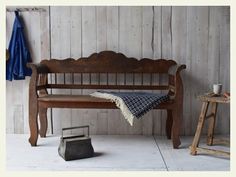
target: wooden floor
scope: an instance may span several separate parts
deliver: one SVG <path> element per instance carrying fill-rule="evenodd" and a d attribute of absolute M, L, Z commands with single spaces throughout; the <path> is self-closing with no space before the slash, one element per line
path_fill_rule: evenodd
<path fill-rule="evenodd" d="M 96 153 L 96 157 L 72 161 L 64 161 L 58 154 L 57 150 L 59 142 L 59 136 L 50 136 L 46 138 L 39 138 L 38 147 L 31 147 L 28 142 L 28 135 L 18 134 L 7 134 L 6 147 L 6 169 L 11 171 L 12 170 L 42 170 L 59 171 L 63 170 L 70 171 L 105 171 L 118 170 L 125 171 L 129 170 L 134 171 L 209 171 L 230 171 L 230 159 L 218 156 L 215 156 L 204 154 L 193 156 L 189 154 L 189 147 L 192 141 L 193 137 L 181 137 L 182 143 L 181 148 L 177 150 L 172 149 L 171 141 L 166 139 L 165 137 L 154 136 L 124 135 L 96 135 L 92 136 L 92 143 Z M 215 148 L 229 151 L 229 147 L 215 146 L 213 147 Z"/>

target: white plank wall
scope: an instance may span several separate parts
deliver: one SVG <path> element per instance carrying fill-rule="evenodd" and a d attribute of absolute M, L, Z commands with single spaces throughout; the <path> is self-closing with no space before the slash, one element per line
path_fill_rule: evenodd
<path fill-rule="evenodd" d="M 46 11 L 32 11 L 20 13 L 24 21 L 25 27 L 25 35 L 27 39 L 33 62 L 40 62 L 40 60 L 51 57 L 60 59 L 69 58 L 78 58 L 88 56 L 95 52 L 99 52 L 105 50 L 111 50 L 124 53 L 127 57 L 135 57 L 139 59 L 144 57 L 157 59 L 162 58 L 173 59 L 180 63 L 187 64 L 187 69 L 182 73 L 184 84 L 184 114 L 181 135 L 191 135 L 195 132 L 201 105 L 196 96 L 212 89 L 212 84 L 219 82 L 223 84 L 223 91 L 230 91 L 230 23 L 230 11 L 229 7 L 204 7 L 148 6 L 144 7 L 138 6 L 121 6 L 117 7 L 113 6 L 89 6 L 85 7 L 79 6 L 65 7 L 61 6 L 59 7 L 53 6 L 51 7 L 44 7 Z M 48 111 L 48 117 L 52 116 L 54 124 L 54 133 L 59 135 L 62 127 L 73 126 L 85 124 L 90 124 L 92 134 L 150 134 L 165 135 L 165 128 L 166 112 L 157 110 L 149 112 L 142 120 L 136 120 L 132 128 L 123 118 L 119 110 L 53 109 L 51 114 L 50 108 Z M 29 78 L 23 81 L 15 81 L 11 82 L 7 81 L 7 98 L 6 102 L 7 108 L 6 133 L 28 133 L 28 90 Z M 218 116 L 216 127 L 216 132 L 223 134 L 229 133 L 230 121 L 229 105 L 219 105 Z M 14 12 L 7 12 L 6 26 L 7 28 L 7 46 L 8 46 L 14 19 Z M 55 93 L 78 94 L 87 94 L 94 90 L 65 90 L 61 91 L 55 90 Z M 154 75 L 152 83 L 163 83 L 163 78 Z M 72 75 L 65 75 L 66 83 L 72 82 Z M 64 82 L 64 75 L 57 76 L 57 82 Z M 80 74 L 74 75 L 74 82 L 80 82 Z M 135 84 L 137 84 L 141 76 L 135 75 Z M 124 82 L 122 74 L 118 79 L 120 83 Z M 92 82 L 97 82 L 97 76 L 93 75 Z M 127 82 L 132 82 L 131 75 Z M 86 74 L 82 77 L 86 82 Z M 151 77 L 145 75 L 146 80 Z M 55 82 L 54 75 L 51 82 Z M 50 118 L 49 120 L 49 132 L 50 130 Z M 112 80 L 112 76 L 110 76 L 109 80 Z"/>

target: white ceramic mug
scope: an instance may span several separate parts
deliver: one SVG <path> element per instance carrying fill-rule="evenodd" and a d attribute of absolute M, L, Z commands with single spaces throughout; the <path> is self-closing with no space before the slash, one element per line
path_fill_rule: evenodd
<path fill-rule="evenodd" d="M 214 94 L 219 95 L 221 94 L 222 88 L 222 84 L 213 84 L 213 90 Z"/>

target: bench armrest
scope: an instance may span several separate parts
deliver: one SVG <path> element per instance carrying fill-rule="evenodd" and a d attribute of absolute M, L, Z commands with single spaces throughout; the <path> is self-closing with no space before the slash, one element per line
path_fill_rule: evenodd
<path fill-rule="evenodd" d="M 181 70 L 186 69 L 186 65 L 182 64 L 184 65 L 174 65 L 169 68 L 169 72 L 167 72 L 171 75 L 178 76 L 176 75 L 180 74 L 180 71 L 183 71 Z"/>
<path fill-rule="evenodd" d="M 47 94 L 47 91 L 45 87 L 44 86 L 47 82 L 46 77 L 47 79 L 47 73 L 49 73 L 49 69 L 45 65 L 41 64 L 27 63 L 27 67 L 32 69 L 32 73 L 29 85 L 29 98 L 30 102 L 35 102 L 32 100 L 35 100 L 38 96 L 37 90 L 41 91 L 38 93 L 40 94 Z M 38 86 L 38 80 L 40 81 L 40 85 L 44 87 L 40 88 L 39 87 L 41 86 Z"/>
<path fill-rule="evenodd" d="M 171 66 L 168 73 L 173 76 L 174 86 L 173 84 L 174 88 L 174 96 L 175 94 L 174 99 L 177 101 L 175 102 L 182 103 L 183 101 L 183 93 L 184 95 L 183 84 L 182 79 L 180 74 L 183 69 L 186 69 L 186 65 L 173 65 L 175 66 Z"/>
<path fill-rule="evenodd" d="M 49 70 L 46 65 L 45 65 L 38 63 L 37 64 L 33 63 L 27 63 L 27 67 L 32 69 L 32 74 L 34 72 L 38 74 L 42 74 L 45 73 L 45 74 L 49 72 Z"/>

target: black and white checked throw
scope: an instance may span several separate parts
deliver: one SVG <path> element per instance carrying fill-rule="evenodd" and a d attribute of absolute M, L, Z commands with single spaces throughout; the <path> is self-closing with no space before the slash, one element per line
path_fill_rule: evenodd
<path fill-rule="evenodd" d="M 127 112 L 129 112 L 128 114 L 133 114 L 129 116 L 139 119 L 139 118 L 156 106 L 161 103 L 169 100 L 169 96 L 166 94 L 162 93 L 158 93 L 138 92 L 114 92 L 102 91 L 98 91 L 90 95 L 102 98 L 109 99 L 113 102 L 115 102 L 117 106 L 121 109 L 121 111 L 124 115 L 126 119 L 130 119 L 127 114 Z M 131 125 L 133 124 L 133 120 L 132 119 L 132 123 L 129 121 Z M 124 108 L 125 106 L 125 110 L 122 110 Z M 126 114 L 123 113 L 126 112 Z M 124 104 L 126 105 L 121 105 Z"/>

